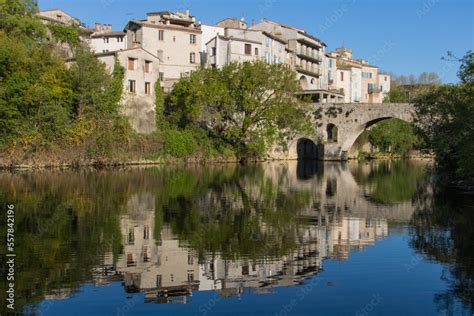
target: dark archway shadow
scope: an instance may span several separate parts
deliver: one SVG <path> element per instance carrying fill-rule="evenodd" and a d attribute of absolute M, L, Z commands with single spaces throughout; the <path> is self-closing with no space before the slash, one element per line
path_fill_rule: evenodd
<path fill-rule="evenodd" d="M 303 138 L 299 140 L 298 139 L 297 148 L 297 152 L 298 160 L 318 160 L 320 157 L 319 152 L 320 154 L 320 151 L 317 144 L 315 143 L 311 140 L 307 138 Z"/>
<path fill-rule="evenodd" d="M 309 180 L 321 172 L 322 166 L 319 160 L 322 151 L 322 146 L 317 144 L 311 140 L 307 138 L 302 138 L 298 140 L 297 147 L 298 160 L 297 169 L 297 178 L 300 180 Z"/>
<path fill-rule="evenodd" d="M 323 173 L 324 169 L 324 163 L 320 161 L 316 160 L 306 160 L 302 159 L 297 161 L 297 179 L 300 180 L 310 180 Z"/>

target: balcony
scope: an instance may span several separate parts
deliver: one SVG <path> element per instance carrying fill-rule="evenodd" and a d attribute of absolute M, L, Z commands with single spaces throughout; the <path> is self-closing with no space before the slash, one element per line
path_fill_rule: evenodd
<path fill-rule="evenodd" d="M 368 93 L 371 94 L 381 93 L 382 92 L 382 88 L 380 87 L 373 86 L 369 86 L 368 89 Z"/>
<path fill-rule="evenodd" d="M 298 65 L 295 66 L 296 71 L 297 71 L 304 74 L 311 76 L 319 77 L 321 74 L 321 72 L 319 68 L 306 68 L 302 66 Z"/>
<path fill-rule="evenodd" d="M 316 53 L 308 54 L 303 48 L 298 55 L 297 53 L 297 57 L 298 57 L 301 59 L 307 60 L 316 63 L 321 63 L 322 61 L 322 55 L 318 53 Z"/>

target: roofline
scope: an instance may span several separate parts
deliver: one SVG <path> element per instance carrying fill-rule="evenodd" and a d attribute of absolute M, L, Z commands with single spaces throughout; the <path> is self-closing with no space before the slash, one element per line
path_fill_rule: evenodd
<path fill-rule="evenodd" d="M 117 31 L 118 32 L 110 32 L 102 33 L 92 34 L 91 37 L 92 38 L 112 37 L 122 36 L 125 37 L 126 35 L 126 33 L 125 32 L 121 32 Z"/>
<path fill-rule="evenodd" d="M 286 28 L 291 29 L 297 31 L 303 31 L 302 29 L 287 25 L 271 20 L 264 18 L 263 21 L 272 23 L 280 26 Z"/>
<path fill-rule="evenodd" d="M 227 20 L 236 20 L 240 22 L 242 22 L 246 24 L 248 23 L 244 21 L 246 20 L 242 21 L 242 18 L 227 17 L 229 18 L 225 18 L 217 22 L 216 24 L 220 23 Z"/>
<path fill-rule="evenodd" d="M 277 41 L 286 45 L 287 43 L 287 41 L 281 38 L 277 37 L 277 36 L 265 31 L 261 31 L 264 35 L 273 39 Z"/>
<path fill-rule="evenodd" d="M 207 43 L 208 44 L 217 38 L 224 39 L 222 40 L 235 41 L 245 42 L 262 45 L 262 42 L 260 42 L 253 40 L 249 40 L 242 38 L 234 37 L 232 36 L 228 37 L 221 35 L 217 35 L 214 37 L 205 44 L 207 47 Z"/>
<path fill-rule="evenodd" d="M 93 54 L 97 57 L 107 56 L 112 55 L 116 55 L 122 52 L 126 52 L 134 50 L 141 50 L 145 52 L 159 60 L 161 62 L 160 58 L 154 54 L 152 53 L 140 46 L 136 47 L 134 47 L 126 49 L 121 50 L 117 50 L 103 53 L 99 53 Z M 75 59 L 70 59 L 73 60 Z"/>
<path fill-rule="evenodd" d="M 159 29 L 167 29 L 180 30 L 189 32 L 194 33 L 202 33 L 201 29 L 187 27 L 179 27 L 167 25 L 149 23 L 145 21 L 141 20 L 130 20 L 126 25 L 124 29 L 125 30 L 126 30 L 128 26 L 132 23 L 137 25 L 141 27 L 147 27 Z"/>

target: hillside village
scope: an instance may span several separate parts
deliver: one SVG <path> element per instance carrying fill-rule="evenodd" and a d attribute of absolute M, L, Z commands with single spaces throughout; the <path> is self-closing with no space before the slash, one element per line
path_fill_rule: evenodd
<path fill-rule="evenodd" d="M 265 19 L 258 23 L 253 22 L 249 26 L 244 19 L 227 18 L 214 25 L 201 24 L 190 12 L 174 12 L 164 11 L 147 13 L 146 18 L 141 20 L 130 20 L 121 31 L 114 30 L 110 24 L 96 23 L 93 29 L 87 27 L 78 19 L 59 9 L 40 11 L 37 15 L 45 24 L 54 23 L 77 26 L 83 30 L 82 39 L 102 62 L 112 71 L 116 57 L 125 69 L 124 87 L 126 101 L 136 105 L 131 111 L 154 111 L 154 84 L 159 80 L 164 92 L 170 92 L 174 84 L 182 77 L 201 67 L 213 67 L 220 68 L 229 63 L 262 60 L 272 64 L 285 64 L 293 69 L 301 85 L 302 94 L 310 96 L 314 103 L 381 103 L 390 90 L 390 75 L 379 71 L 378 67 L 362 59 L 354 59 L 352 49 L 343 47 L 328 52 L 326 42 L 301 29 Z M 68 56 L 72 62 L 74 56 Z"/>

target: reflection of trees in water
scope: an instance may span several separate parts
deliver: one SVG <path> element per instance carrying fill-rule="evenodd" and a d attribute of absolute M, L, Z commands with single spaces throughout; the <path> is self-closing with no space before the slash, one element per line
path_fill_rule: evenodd
<path fill-rule="evenodd" d="M 161 196 L 157 211 L 166 223 L 170 224 L 174 233 L 182 240 L 201 253 L 217 253 L 229 258 L 237 258 L 243 256 L 251 258 L 261 258 L 266 255 L 278 256 L 286 254 L 294 247 L 298 233 L 298 222 L 296 216 L 299 210 L 310 205 L 311 201 L 311 195 L 309 191 L 292 189 L 282 186 L 265 176 L 264 170 L 259 165 L 249 168 L 238 168 L 232 176 L 226 178 L 220 177 L 201 184 L 206 188 L 202 192 L 180 193 L 174 190 L 176 194 L 165 197 Z M 176 178 L 166 176 L 162 179 Z"/>
<path fill-rule="evenodd" d="M 228 259 L 243 258 L 254 260 L 269 257 L 285 256 L 297 247 L 308 227 L 308 217 L 326 212 L 336 222 L 343 211 L 336 202 L 339 196 L 350 194 L 345 188 L 339 168 L 330 168 L 323 177 L 323 166 L 313 165 L 302 167 L 308 177 L 308 181 L 299 181 L 298 174 L 302 169 L 274 168 L 265 168 L 261 165 L 243 167 L 235 165 L 209 168 L 155 168 L 128 170 L 117 172 L 48 172 L 33 174 L 0 174 L 0 202 L 4 204 L 14 202 L 17 209 L 17 244 L 18 278 L 15 284 L 18 296 L 17 306 L 39 303 L 48 294 L 59 293 L 55 290 L 73 291 L 86 281 L 95 280 L 95 269 L 103 263 L 105 254 L 112 253 L 111 264 L 122 254 L 123 238 L 119 222 L 124 215 L 136 220 L 141 215 L 136 208 L 141 202 L 135 198 L 145 193 L 148 210 L 148 201 L 154 201 L 154 240 L 159 241 L 163 226 L 170 227 L 183 243 L 197 250 L 200 255 L 218 253 Z M 0 298 L 4 299 L 4 284 L 0 282 Z M 329 223 L 322 216 L 317 223 Z M 302 210 L 308 213 L 299 217 Z"/>
<path fill-rule="evenodd" d="M 414 215 L 411 225 L 411 246 L 428 258 L 444 264 L 442 279 L 449 284 L 449 289 L 443 293 L 439 293 L 435 297 L 439 310 L 451 315 L 457 313 L 454 300 L 458 299 L 468 306 L 474 309 L 474 219 L 474 199 L 451 192 L 444 191 L 435 193 L 432 198 L 428 198 L 426 193 L 420 195 L 420 207 Z"/>
<path fill-rule="evenodd" d="M 368 197 L 376 202 L 384 204 L 393 204 L 403 202 L 410 201 L 417 191 L 418 187 L 426 185 L 426 181 L 419 181 L 426 177 L 426 168 L 415 168 L 416 162 L 412 161 L 397 160 L 393 161 L 380 161 L 363 164 L 357 164 L 351 170 L 358 184 L 364 187 L 367 193 Z"/>

